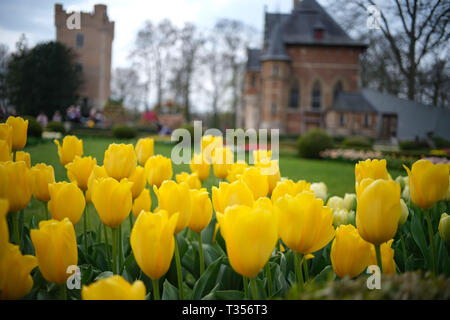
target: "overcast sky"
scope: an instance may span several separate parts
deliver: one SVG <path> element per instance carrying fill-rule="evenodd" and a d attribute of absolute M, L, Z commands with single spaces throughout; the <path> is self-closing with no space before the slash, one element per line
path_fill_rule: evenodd
<path fill-rule="evenodd" d="M 80 11 L 92 12 L 94 4 L 99 3 L 108 5 L 107 11 L 110 20 L 115 21 L 115 38 L 113 44 L 113 68 L 129 66 L 128 57 L 137 32 L 147 19 L 157 22 L 167 17 L 179 27 L 185 22 L 192 22 L 203 28 L 211 28 L 218 18 L 231 18 L 241 20 L 259 30 L 263 29 L 263 18 L 264 6 L 267 5 L 268 11 L 289 12 L 292 8 L 292 0 L 102 0 L 75 0 L 69 1 L 35 0 L 0 0 L 0 42 L 8 45 L 10 51 L 15 50 L 15 44 L 23 32 L 26 36 L 30 47 L 41 41 L 54 40 L 56 35 L 54 24 L 54 3 L 62 3 L 66 11 Z"/>

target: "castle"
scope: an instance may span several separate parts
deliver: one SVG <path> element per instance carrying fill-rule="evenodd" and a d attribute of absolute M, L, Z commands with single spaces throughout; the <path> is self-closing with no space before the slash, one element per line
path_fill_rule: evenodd
<path fill-rule="evenodd" d="M 95 5 L 93 13 L 87 13 L 83 12 L 79 13 L 80 21 L 79 28 L 71 26 L 68 20 L 73 14 L 78 14 L 73 12 L 67 13 L 61 4 L 55 4 L 55 14 L 56 40 L 70 48 L 76 53 L 76 66 L 82 73 L 84 82 L 82 87 L 78 93 L 80 97 L 80 104 L 92 108 L 102 109 L 110 95 L 111 69 L 111 62 L 112 42 L 114 38 L 114 22 L 109 20 L 107 13 L 107 6 L 99 4 Z"/>

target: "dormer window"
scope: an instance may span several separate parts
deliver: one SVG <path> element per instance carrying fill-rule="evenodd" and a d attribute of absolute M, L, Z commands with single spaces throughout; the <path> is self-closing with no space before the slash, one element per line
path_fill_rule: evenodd
<path fill-rule="evenodd" d="M 314 38 L 317 40 L 321 40 L 323 39 L 324 31 L 323 29 L 315 29 L 314 32 Z"/>

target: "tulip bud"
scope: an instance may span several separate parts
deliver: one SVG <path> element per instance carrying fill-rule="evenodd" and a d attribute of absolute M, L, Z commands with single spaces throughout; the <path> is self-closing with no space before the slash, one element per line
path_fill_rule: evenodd
<path fill-rule="evenodd" d="M 395 236 L 402 210 L 400 200 L 400 186 L 393 181 L 380 179 L 374 180 L 370 178 L 366 178 L 360 182 L 356 189 L 358 205 L 356 215 L 356 223 L 358 231 L 363 239 L 374 244 L 380 244 L 389 240 Z"/>
<path fill-rule="evenodd" d="M 310 191 L 310 183 L 309 183 L 304 180 L 299 180 L 299 181 L 295 183 L 292 180 L 288 179 L 283 181 L 278 182 L 278 183 L 272 193 L 272 194 L 271 198 L 273 203 L 275 204 L 277 200 L 283 197 L 284 195 L 289 194 L 292 196 L 295 196 L 300 193 L 304 191 Z"/>
<path fill-rule="evenodd" d="M 248 186 L 243 182 L 238 180 L 230 184 L 225 182 L 219 182 L 219 188 L 212 186 L 212 197 L 213 205 L 215 212 L 224 213 L 226 208 L 237 204 L 242 205 L 253 206 L 254 199 L 253 194 Z"/>
<path fill-rule="evenodd" d="M 402 198 L 407 202 L 410 201 L 411 197 L 410 194 L 410 190 L 408 185 L 407 184 L 403 190 L 402 194 Z"/>
<path fill-rule="evenodd" d="M 325 183 L 324 182 L 320 182 L 318 183 L 312 183 L 310 187 L 310 190 L 315 193 L 316 198 L 318 198 L 324 201 L 326 201 L 326 200 L 328 196 L 327 191 L 327 187 Z"/>
<path fill-rule="evenodd" d="M 6 251 L 4 256 L 0 261 L 0 300 L 16 300 L 21 298 L 27 294 L 33 287 L 33 280 L 30 273 L 38 264 L 36 257 L 29 255 L 23 255 L 20 251 L 19 246 L 8 243 L 6 245 Z"/>
<path fill-rule="evenodd" d="M 380 179 L 389 180 L 389 175 L 386 168 L 386 160 L 384 159 L 380 160 L 376 159 L 370 160 L 372 159 L 368 159 L 364 161 L 359 161 L 355 166 L 355 174 L 356 184 L 360 183 L 363 179 L 367 178 L 371 178 L 374 180 Z"/>
<path fill-rule="evenodd" d="M 200 189 L 190 189 L 191 205 L 191 215 L 188 226 L 192 230 L 196 232 L 200 232 L 208 226 L 212 217 L 212 204 L 207 191 L 205 188 Z"/>
<path fill-rule="evenodd" d="M 173 174 L 172 165 L 171 159 L 160 155 L 156 155 L 149 158 L 145 164 L 145 175 L 149 184 L 153 186 L 160 187 L 163 181 L 170 180 Z"/>
<path fill-rule="evenodd" d="M 139 166 L 137 166 L 134 171 L 127 180 L 133 183 L 131 190 L 133 199 L 137 198 L 141 193 L 142 192 L 146 185 L 145 171 L 143 167 Z"/>
<path fill-rule="evenodd" d="M 345 225 L 350 224 L 349 221 L 350 216 L 349 218 L 350 213 L 348 210 L 344 209 L 335 209 L 337 210 L 333 210 L 333 224 L 335 228 L 339 227 L 341 225 Z"/>
<path fill-rule="evenodd" d="M 7 245 L 9 242 L 9 233 L 8 224 L 6 218 L 7 212 L 8 214 L 9 204 L 7 199 L 0 199 L 0 261 L 2 261 L 5 253 L 7 252 Z"/>
<path fill-rule="evenodd" d="M 312 253 L 324 247 L 333 239 L 335 231 L 333 227 L 333 215 L 330 208 L 324 206 L 322 200 L 315 198 L 313 193 L 304 191 L 293 197 L 288 193 L 277 201 L 274 208 L 278 217 L 279 227 L 279 233 L 282 240 L 291 250 L 304 254 Z"/>
<path fill-rule="evenodd" d="M 12 143 L 13 128 L 9 125 L 5 123 L 0 123 L 0 140 L 6 141 L 5 142 L 9 149 L 9 153 L 11 153 L 12 149 Z"/>
<path fill-rule="evenodd" d="M 329 198 L 327 203 L 327 207 L 331 208 L 334 211 L 342 209 L 345 209 L 344 200 L 344 199 L 338 196 L 333 196 Z"/>
<path fill-rule="evenodd" d="M 239 178 L 248 185 L 253 194 L 253 198 L 256 199 L 267 196 L 269 190 L 269 186 L 267 176 L 262 174 L 260 169 L 256 167 L 252 167 L 245 169 L 243 173 Z"/>
<path fill-rule="evenodd" d="M 409 215 L 409 210 L 404 200 L 402 199 L 400 199 L 401 207 L 402 209 L 401 216 L 398 223 L 399 225 L 399 226 L 404 224 L 406 221 Z"/>
<path fill-rule="evenodd" d="M 248 165 L 245 161 L 239 160 L 236 163 L 232 164 L 229 171 L 227 176 L 227 180 L 231 183 L 238 180 L 240 177 L 248 167 Z"/>
<path fill-rule="evenodd" d="M 192 173 L 196 172 L 198 174 L 200 181 L 204 181 L 208 178 L 210 170 L 210 165 L 202 155 L 203 154 L 194 154 L 190 164 L 190 168 Z"/>
<path fill-rule="evenodd" d="M 383 271 L 384 274 L 395 274 L 396 272 L 396 267 L 394 259 L 394 249 L 391 248 L 392 242 L 393 244 L 393 239 L 381 244 L 380 249 Z M 371 245 L 371 260 L 370 264 L 373 265 L 377 265 L 377 260 L 376 255 L 375 246 Z"/>
<path fill-rule="evenodd" d="M 18 150 L 24 148 L 26 144 L 27 138 L 28 120 L 26 120 L 22 119 L 24 118 L 11 116 L 7 118 L 6 124 L 11 126 L 12 128 L 12 149 L 14 150 Z"/>
<path fill-rule="evenodd" d="M 20 161 L 24 161 L 26 164 L 28 169 L 32 168 L 31 167 L 31 158 L 29 153 L 27 152 L 21 151 L 17 151 L 16 153 L 16 157 L 15 161 L 17 162 Z"/>
<path fill-rule="evenodd" d="M 8 199 L 10 212 L 17 212 L 25 208 L 29 202 L 31 197 L 30 176 L 29 170 L 24 161 L 14 162 L 9 161 L 7 162 L 0 162 L 0 198 L 4 198 Z"/>
<path fill-rule="evenodd" d="M 257 162 L 254 166 L 260 168 L 263 175 L 267 176 L 268 180 L 269 188 L 268 194 L 271 195 L 277 184 L 281 179 L 281 176 L 279 167 L 278 160 L 271 160 L 267 162 Z"/>
<path fill-rule="evenodd" d="M 169 216 L 168 212 L 164 210 L 160 210 L 156 213 L 146 212 L 141 212 L 136 221 L 131 232 L 130 243 L 136 262 L 144 273 L 150 278 L 155 280 L 161 278 L 169 269 L 173 255 L 175 246 L 174 232 L 177 224 L 179 213 L 175 213 Z"/>
<path fill-rule="evenodd" d="M 81 190 L 86 191 L 89 177 L 93 169 L 97 164 L 96 159 L 91 157 L 92 156 L 86 157 L 75 156 L 74 160 L 65 166 L 67 170 L 68 179 L 72 182 L 76 182 L 78 186 Z"/>
<path fill-rule="evenodd" d="M 450 217 L 448 214 L 444 213 L 441 216 L 438 229 L 441 237 L 447 244 L 449 247 L 450 245 Z"/>
<path fill-rule="evenodd" d="M 50 201 L 48 203 L 48 208 L 54 219 L 60 221 L 67 217 L 75 226 L 79 221 L 85 208 L 86 202 L 83 193 L 74 182 L 69 183 L 65 181 L 61 182 L 49 184 Z"/>
<path fill-rule="evenodd" d="M 3 140 L 0 140 L 0 162 L 12 161 L 13 159 L 13 155 L 12 155 L 10 146 L 7 141 Z"/>
<path fill-rule="evenodd" d="M 64 284 L 69 276 L 66 269 L 70 266 L 78 264 L 78 255 L 75 231 L 73 225 L 67 217 L 61 221 L 53 220 L 40 221 L 39 225 L 39 229 L 31 229 L 30 234 L 31 238 L 36 254 L 40 271 L 42 275 L 47 281 L 58 284 Z"/>
<path fill-rule="evenodd" d="M 336 236 L 332 243 L 330 256 L 333 269 L 337 275 L 341 278 L 348 276 L 352 278 L 356 277 L 363 272 L 370 263 L 371 259 L 371 249 L 372 245 L 361 238 L 356 228 L 352 225 L 341 225 L 336 230 Z"/>
<path fill-rule="evenodd" d="M 48 202 L 50 199 L 49 184 L 55 183 L 55 179 L 54 170 L 52 166 L 43 163 L 39 163 L 34 166 L 30 169 L 30 175 L 31 189 L 34 196 L 37 200 L 44 202 Z"/>
<path fill-rule="evenodd" d="M 186 172 L 182 172 L 182 173 L 176 175 L 176 181 L 177 183 L 181 183 L 183 182 L 187 183 L 190 189 L 200 189 L 202 185 L 197 173 L 195 172 L 191 174 L 190 174 Z"/>
<path fill-rule="evenodd" d="M 403 176 L 398 176 L 395 180 L 396 183 L 400 185 L 402 190 L 404 189 L 405 185 L 405 181 Z"/>
<path fill-rule="evenodd" d="M 83 141 L 79 139 L 75 136 L 70 135 L 64 137 L 61 147 L 59 140 L 54 140 L 54 142 L 58 148 L 58 153 L 60 160 L 61 164 L 64 166 L 74 160 L 75 156 L 82 156 L 83 152 Z"/>
<path fill-rule="evenodd" d="M 133 215 L 137 218 L 141 212 L 142 211 L 150 211 L 152 202 L 151 199 L 150 192 L 148 189 L 144 189 L 138 197 L 134 199 L 133 206 L 132 204 L 132 209 Z"/>
<path fill-rule="evenodd" d="M 104 164 L 105 169 L 109 176 L 119 181 L 124 178 L 128 178 L 132 174 L 136 167 L 137 163 L 137 158 L 132 144 L 118 144 L 112 143 L 105 152 L 103 166 Z"/>
<path fill-rule="evenodd" d="M 100 166 L 96 165 L 92 170 L 87 183 L 86 198 L 86 202 L 88 202 L 88 203 L 92 201 L 92 192 L 94 181 L 100 178 L 106 178 L 109 176 L 108 175 L 104 167 L 105 166 Z"/>
<path fill-rule="evenodd" d="M 92 201 L 97 211 L 100 218 L 104 224 L 112 228 L 116 228 L 128 217 L 132 207 L 132 192 L 131 194 L 132 183 L 124 179 L 119 182 L 112 178 L 101 178 L 94 181 L 92 191 Z"/>
<path fill-rule="evenodd" d="M 431 161 L 422 159 L 415 162 L 412 166 L 411 170 L 405 166 L 404 167 L 408 173 L 409 179 L 409 185 L 412 201 L 418 206 L 423 209 L 429 209 L 438 201 L 444 197 L 449 187 L 449 166 L 445 164 L 433 164 Z"/>
<path fill-rule="evenodd" d="M 237 273 L 250 278 L 255 277 L 267 263 L 270 257 L 278 239 L 278 224 L 276 215 L 269 210 L 259 207 L 252 207 L 240 205 L 235 205 L 226 209 L 224 214 L 217 213 L 217 218 L 225 243 L 230 264 Z"/>
<path fill-rule="evenodd" d="M 357 206 L 357 199 L 356 194 L 352 193 L 345 193 L 344 199 L 343 200 L 344 204 L 344 208 L 349 211 L 354 210 L 356 210 Z"/>
<path fill-rule="evenodd" d="M 150 138 L 142 138 L 140 139 L 139 139 L 136 145 L 135 150 L 137 157 L 137 159 L 142 166 L 145 166 L 146 161 L 152 156 L 154 155 L 154 139 Z"/>
<path fill-rule="evenodd" d="M 175 234 L 186 228 L 189 222 L 191 215 L 191 206 L 190 199 L 189 186 L 185 183 L 178 184 L 171 180 L 167 180 L 169 181 L 164 181 L 159 189 L 155 185 L 153 188 L 156 195 L 158 199 L 158 210 L 163 210 L 167 211 L 170 216 L 178 212 L 179 214 Z"/>
<path fill-rule="evenodd" d="M 215 176 L 220 179 L 224 179 L 226 178 L 231 167 L 234 162 L 234 155 L 229 147 L 218 147 L 213 150 L 212 157 L 213 169 Z"/>
<path fill-rule="evenodd" d="M 146 296 L 146 289 L 144 283 L 137 279 L 132 285 L 119 275 L 114 275 L 107 278 L 103 278 L 87 286 L 83 286 L 81 293 L 83 300 L 145 300 Z"/>

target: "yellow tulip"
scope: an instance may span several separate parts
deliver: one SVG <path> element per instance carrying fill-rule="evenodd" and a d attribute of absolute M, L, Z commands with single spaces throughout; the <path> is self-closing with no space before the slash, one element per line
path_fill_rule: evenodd
<path fill-rule="evenodd" d="M 215 149 L 223 146 L 223 138 L 220 136 L 218 136 L 207 135 L 202 137 L 201 142 L 202 154 L 208 164 L 211 164 L 213 155 Z"/>
<path fill-rule="evenodd" d="M 181 183 L 183 182 L 187 183 L 190 189 L 199 189 L 203 186 L 202 185 L 197 173 L 195 172 L 191 174 L 190 174 L 186 172 L 182 172 L 182 173 L 176 175 L 176 181 L 177 183 Z"/>
<path fill-rule="evenodd" d="M 27 138 L 28 120 L 26 120 L 22 119 L 24 118 L 11 116 L 7 118 L 6 124 L 11 126 L 12 128 L 12 149 L 14 150 L 18 150 L 24 148 L 26 144 Z"/>
<path fill-rule="evenodd" d="M 108 175 L 104 167 L 105 166 L 100 166 L 96 165 L 92 170 L 87 183 L 86 198 L 86 202 L 90 203 L 92 200 L 92 190 L 95 179 L 96 180 L 100 178 L 106 178 L 109 176 Z"/>
<path fill-rule="evenodd" d="M 201 181 L 205 181 L 208 177 L 210 172 L 210 165 L 202 155 L 203 154 L 194 154 L 190 164 L 190 168 L 192 173 L 196 172 L 198 174 L 199 178 Z"/>
<path fill-rule="evenodd" d="M 132 144 L 118 144 L 112 143 L 105 152 L 104 157 L 104 164 L 105 169 L 109 176 L 119 181 L 124 178 L 128 178 L 132 174 L 136 167 L 137 163 L 137 158 Z"/>
<path fill-rule="evenodd" d="M 156 155 L 149 158 L 145 164 L 145 175 L 149 184 L 153 186 L 160 187 L 163 182 L 172 178 L 173 172 L 171 159 L 160 155 Z"/>
<path fill-rule="evenodd" d="M 269 162 L 271 159 L 272 154 L 271 150 L 262 149 L 258 149 L 253 151 L 253 161 L 255 164 L 259 162 Z"/>
<path fill-rule="evenodd" d="M 120 275 L 114 275 L 107 278 L 101 279 L 87 286 L 83 286 L 81 294 L 83 300 L 145 300 L 146 294 L 146 289 L 144 283 L 137 279 L 132 285 Z"/>
<path fill-rule="evenodd" d="M 275 215 L 272 211 L 259 207 L 252 207 L 240 205 L 235 205 L 226 209 L 224 214 L 217 213 L 217 217 L 223 237 L 225 241 L 229 260 L 232 267 L 237 273 L 250 278 L 255 277 L 261 270 L 268 261 L 270 257 L 278 239 L 278 232 L 277 219 Z"/>
<path fill-rule="evenodd" d="M 29 202 L 31 197 L 30 176 L 29 170 L 24 161 L 14 162 L 9 161 L 0 163 L 0 198 L 4 198 L 8 199 L 10 212 L 17 212 L 25 208 Z"/>
<path fill-rule="evenodd" d="M 396 267 L 394 259 L 394 249 L 390 248 L 393 242 L 393 238 L 387 242 L 381 244 L 380 249 L 381 256 L 382 262 L 383 273 L 386 274 L 395 274 L 396 272 Z M 377 265 L 377 263 L 375 247 L 372 244 L 371 249 L 371 260 L 370 264 L 373 265 Z"/>
<path fill-rule="evenodd" d="M 88 180 L 91 173 L 94 167 L 97 166 L 97 162 L 95 158 L 90 157 L 85 157 L 75 156 L 74 160 L 65 166 L 67 170 L 68 179 L 72 182 L 76 182 L 78 186 L 81 190 L 86 191 L 88 186 Z"/>
<path fill-rule="evenodd" d="M 364 161 L 359 161 L 355 166 L 355 176 L 356 184 L 360 183 L 364 178 L 370 178 L 375 180 L 380 179 L 389 180 L 389 175 L 386 168 L 386 160 L 384 159 L 380 160 L 376 159 L 370 160 L 372 159 L 368 159 Z"/>
<path fill-rule="evenodd" d="M 360 182 L 356 189 L 357 199 L 356 225 L 359 233 L 364 240 L 377 245 L 392 239 L 395 235 L 402 210 L 400 200 L 400 186 L 393 181 L 380 179 L 374 180 L 370 178 L 366 178 Z"/>
<path fill-rule="evenodd" d="M 188 226 L 192 230 L 196 232 L 200 232 L 208 226 L 211 220 L 212 216 L 212 204 L 207 191 L 204 187 L 201 189 L 190 189 L 191 205 L 191 215 Z"/>
<path fill-rule="evenodd" d="M 9 148 L 9 153 L 11 153 L 12 149 L 12 144 L 13 128 L 9 125 L 5 123 L 0 123 L 0 140 L 1 140 L 5 141 Z"/>
<path fill-rule="evenodd" d="M 17 162 L 20 161 L 24 161 L 29 169 L 31 168 L 31 158 L 29 153 L 27 152 L 21 151 L 17 151 L 16 153 L 16 157 L 15 161 Z"/>
<path fill-rule="evenodd" d="M 408 173 L 409 179 L 409 187 L 412 201 L 418 206 L 424 209 L 429 209 L 438 201 L 444 197 L 449 187 L 449 166 L 445 164 L 433 164 L 431 161 L 422 159 L 415 162 L 412 166 L 411 170 L 405 166 L 404 167 Z"/>
<path fill-rule="evenodd" d="M 8 224 L 6 218 L 7 212 L 8 214 L 9 204 L 7 199 L 0 199 L 0 261 L 2 261 L 3 257 L 7 250 L 7 245 L 9 242 L 9 233 Z"/>
<path fill-rule="evenodd" d="M 44 202 L 48 202 L 50 199 L 49 184 L 55 183 L 54 167 L 50 166 L 43 163 L 39 163 L 34 166 L 30 169 L 30 173 L 31 189 L 34 196 L 37 200 Z"/>
<path fill-rule="evenodd" d="M 447 213 L 443 213 L 441 216 L 438 228 L 440 236 L 447 244 L 448 245 L 450 246 L 450 217 Z"/>
<path fill-rule="evenodd" d="M 146 185 L 145 171 L 143 167 L 139 166 L 137 166 L 134 171 L 127 180 L 133 183 L 131 191 L 132 191 L 132 195 L 133 199 L 137 198 L 141 193 L 144 189 Z"/>
<path fill-rule="evenodd" d="M 22 255 L 18 246 L 7 242 L 6 249 L 6 253 L 0 261 L 0 300 L 16 300 L 21 298 L 27 294 L 33 287 L 33 280 L 30 273 L 38 264 L 36 257 L 29 255 Z"/>
<path fill-rule="evenodd" d="M 449 178 L 449 188 L 448 188 L 446 193 L 444 197 L 443 198 L 444 201 L 450 201 L 450 175 Z M 449 165 L 449 169 L 450 171 L 450 167 Z"/>
<path fill-rule="evenodd" d="M 30 234 L 31 238 L 36 254 L 40 271 L 43 276 L 47 281 L 59 284 L 64 284 L 69 276 L 66 269 L 70 266 L 78 264 L 78 255 L 75 231 L 74 226 L 67 217 L 61 221 L 53 220 L 40 221 L 39 225 L 39 229 L 31 229 Z"/>
<path fill-rule="evenodd" d="M 304 191 L 310 191 L 310 183 L 309 183 L 304 180 L 300 180 L 296 183 L 289 179 L 286 180 L 282 181 L 281 181 L 277 184 L 274 190 L 273 190 L 271 198 L 274 204 L 275 204 L 277 200 L 283 197 L 284 195 L 289 194 L 292 196 L 295 196 L 300 193 Z"/>
<path fill-rule="evenodd" d="M 330 256 L 334 272 L 341 278 L 348 276 L 352 279 L 362 273 L 371 262 L 372 249 L 373 245 L 372 245 L 361 238 L 356 228 L 352 225 L 341 225 L 336 230 L 336 234 L 332 244 Z"/>
<path fill-rule="evenodd" d="M 0 162 L 12 161 L 13 159 L 13 153 L 12 155 L 11 150 L 10 146 L 7 141 L 3 140 L 0 140 Z"/>
<path fill-rule="evenodd" d="M 154 139 L 152 138 L 142 138 L 140 139 L 139 139 L 136 145 L 135 150 L 137 157 L 137 159 L 142 166 L 144 166 L 146 162 L 150 157 L 154 155 Z"/>
<path fill-rule="evenodd" d="M 168 270 L 174 253 L 175 244 L 174 233 L 179 215 L 179 212 L 171 215 L 165 210 L 161 210 L 156 213 L 146 212 L 142 212 L 138 217 L 131 232 L 130 243 L 136 262 L 144 273 L 150 278 L 154 280 L 161 278 Z"/>
<path fill-rule="evenodd" d="M 324 247 L 333 239 L 335 232 L 333 225 L 333 215 L 331 209 L 324 206 L 322 200 L 315 198 L 313 193 L 306 191 L 298 194 L 294 197 L 289 194 L 285 195 L 276 202 L 274 208 L 279 220 L 279 233 L 281 238 L 288 248 L 296 252 L 303 254 L 310 254 Z"/>
<path fill-rule="evenodd" d="M 65 136 L 62 142 L 62 147 L 57 139 L 53 141 L 58 146 L 58 154 L 61 164 L 64 166 L 74 160 L 75 156 L 82 156 L 83 152 L 83 141 L 75 136 L 69 135 L 70 136 Z"/>
<path fill-rule="evenodd" d="M 221 180 L 226 178 L 231 167 L 234 161 L 234 155 L 229 147 L 218 147 L 213 150 L 212 157 L 214 175 Z"/>
<path fill-rule="evenodd" d="M 271 160 L 267 162 L 257 162 L 254 166 L 260 168 L 263 175 L 267 176 L 269 185 L 269 190 L 268 194 L 271 195 L 277 184 L 281 179 L 281 175 L 279 167 L 278 160 Z"/>
<path fill-rule="evenodd" d="M 236 163 L 232 164 L 229 171 L 226 179 L 231 183 L 238 180 L 243 173 L 245 169 L 246 169 L 249 167 L 247 163 L 245 161 L 239 160 Z"/>
<path fill-rule="evenodd" d="M 97 211 L 100 218 L 104 224 L 112 228 L 116 228 L 128 217 L 132 207 L 132 194 L 131 189 L 133 184 L 125 179 L 119 182 L 113 178 L 107 177 L 109 178 L 101 178 L 94 181 L 92 191 L 92 201 Z"/>
<path fill-rule="evenodd" d="M 189 222 L 191 215 L 191 205 L 190 201 L 191 201 L 189 190 L 189 186 L 185 183 L 178 184 L 171 180 L 169 180 L 162 183 L 159 189 L 154 185 L 153 189 L 158 199 L 158 210 L 163 210 L 167 211 L 170 216 L 178 212 L 179 215 L 175 231 L 177 233 L 186 228 Z"/>
<path fill-rule="evenodd" d="M 269 186 L 267 176 L 262 174 L 260 169 L 256 167 L 251 167 L 246 169 L 245 169 L 243 174 L 241 175 L 239 179 L 246 183 L 252 192 L 254 199 L 258 199 L 258 198 L 267 196 L 269 190 Z"/>
<path fill-rule="evenodd" d="M 146 189 L 144 189 L 138 197 L 134 199 L 132 207 L 133 216 L 138 217 L 142 210 L 143 211 L 150 211 L 151 209 L 151 205 L 152 203 L 150 194 L 150 190 Z"/>
<path fill-rule="evenodd" d="M 312 183 L 310 187 L 310 190 L 315 194 L 316 198 L 319 198 L 323 200 L 325 202 L 328 196 L 328 192 L 326 184 L 324 182 L 320 182 L 318 183 Z"/>
<path fill-rule="evenodd" d="M 248 186 L 243 182 L 238 180 L 232 183 L 220 182 L 218 188 L 214 186 L 212 188 L 212 200 L 214 209 L 216 213 L 224 213 L 226 208 L 230 206 L 236 205 L 240 205 L 253 206 L 254 200 L 253 194 Z"/>
<path fill-rule="evenodd" d="M 49 184 L 48 189 L 49 187 L 50 200 L 48 203 L 48 208 L 53 218 L 60 221 L 67 217 L 75 226 L 78 223 L 82 215 L 86 205 L 85 198 L 82 191 L 77 186 L 74 182 L 69 183 L 65 181 L 61 182 Z"/>

